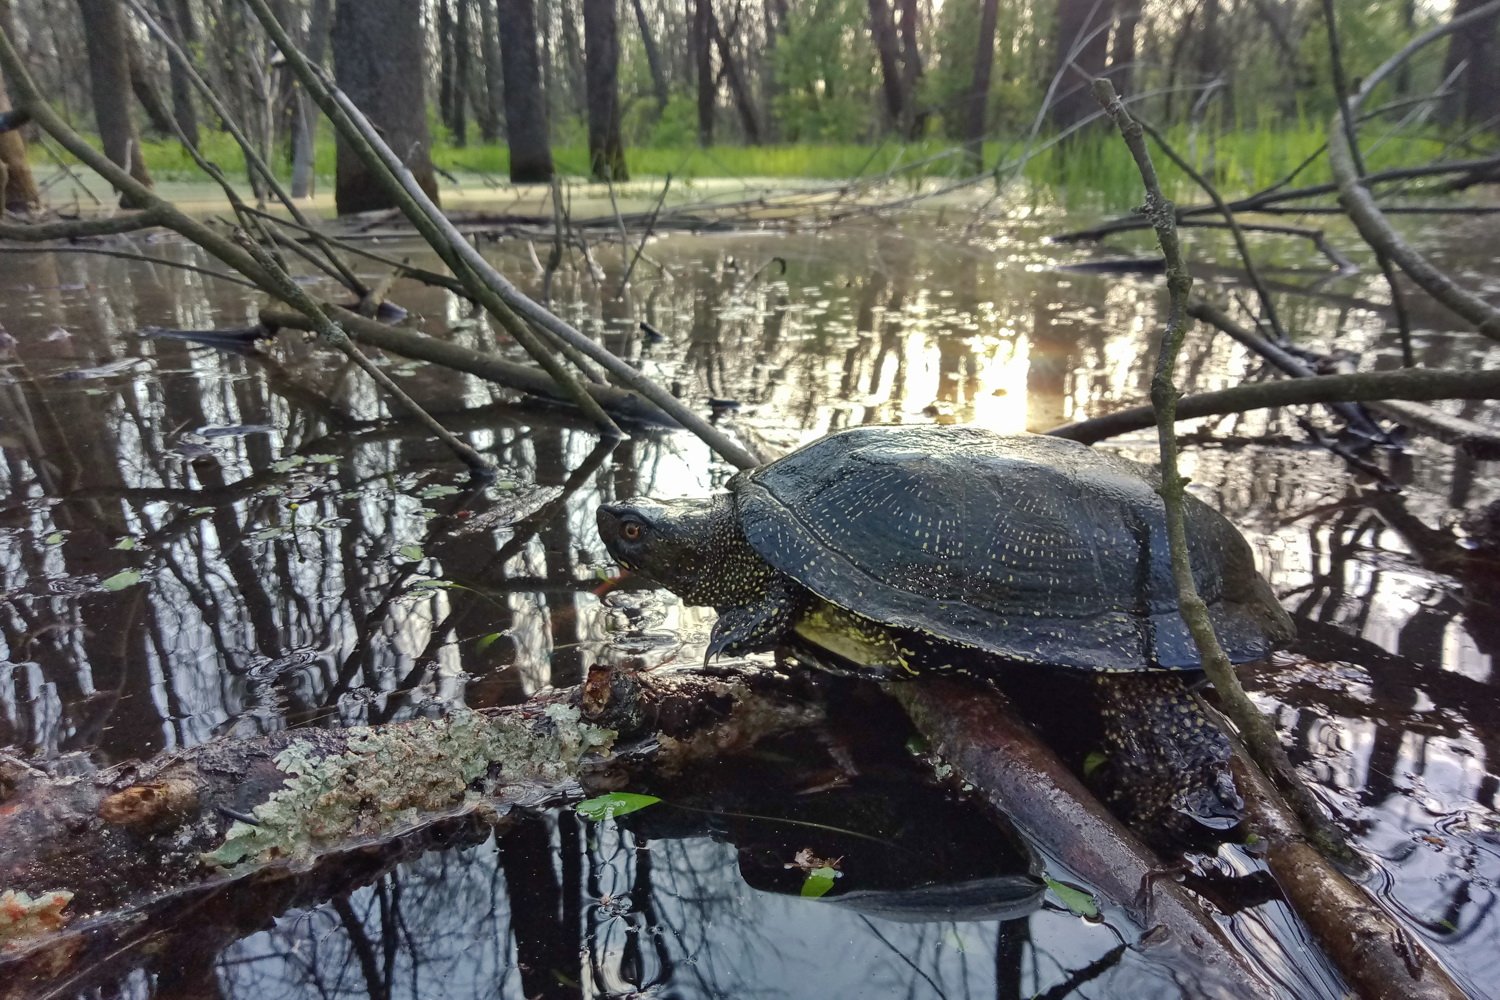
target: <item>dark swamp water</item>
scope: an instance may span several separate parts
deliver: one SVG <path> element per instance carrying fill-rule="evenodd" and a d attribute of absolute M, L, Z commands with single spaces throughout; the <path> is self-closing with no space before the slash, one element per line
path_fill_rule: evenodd
<path fill-rule="evenodd" d="M 596 596 L 613 569 L 592 527 L 597 503 L 627 496 L 704 494 L 730 475 L 688 436 L 644 432 L 610 451 L 583 425 L 469 378 L 386 358 L 387 369 L 504 470 L 498 483 L 473 492 L 451 458 L 337 358 L 289 335 L 248 357 L 140 334 L 141 329 L 235 327 L 253 321 L 254 297 L 197 274 L 111 259 L 35 253 L 0 257 L 0 322 L 17 344 L 0 368 L 0 744 L 43 759 L 85 750 L 108 762 L 282 728 L 364 724 L 521 701 L 543 687 L 576 685 L 589 663 L 626 654 L 696 662 L 711 615 L 637 588 Z M 496 838 L 478 822 L 417 846 L 392 871 L 269 908 L 210 901 L 145 927 L 95 979 L 30 983 L 35 996 L 454 997 L 563 995 L 697 997 L 1175 996 L 1194 993 L 1192 971 L 1120 945 L 1138 931 L 1080 918 L 1024 877 L 1028 865 L 978 812 L 931 782 L 904 750 L 899 721 L 862 704 L 829 724 L 837 732 L 775 745 L 733 770 L 685 775 L 664 797 L 681 804 L 593 825 L 569 810 L 546 811 Z M 1306 775 L 1379 866 L 1374 892 L 1480 996 L 1500 978 L 1500 812 L 1499 611 L 1482 582 L 1440 573 L 1432 552 L 1451 549 L 1461 516 L 1498 496 L 1493 467 L 1423 438 L 1376 460 L 1402 489 L 1382 493 L 1300 432 L 1293 413 L 1271 412 L 1212 422 L 1184 459 L 1197 491 L 1244 529 L 1301 633 L 1301 653 L 1246 675 Z M 1036 431 L 1145 400 L 1162 295 L 1155 279 L 1057 270 L 1083 254 L 1041 242 L 1058 220 L 1015 221 L 966 242 L 940 220 L 915 218 L 811 234 L 676 235 L 654 241 L 626 299 L 616 300 L 620 258 L 596 249 L 607 279 L 565 270 L 553 290 L 562 311 L 699 406 L 709 397 L 738 399 L 740 430 L 784 447 L 854 423 L 950 421 Z M 1296 248 L 1262 244 L 1276 280 L 1315 292 L 1281 299 L 1284 320 L 1313 346 L 1361 352 L 1366 365 L 1394 364 L 1378 282 L 1367 275 L 1331 280 Z M 1288 996 L 1339 996 L 1340 986 L 1276 902 L 1222 918 Z M 481 349 L 510 349 L 453 299 L 401 283 L 392 293 L 429 331 Z M 1261 377 L 1262 365 L 1228 340 L 1198 335 L 1183 358 L 1194 388 L 1213 389 Z M 1478 288 L 1500 269 L 1500 246 L 1474 222 L 1429 235 L 1430 249 Z M 1449 367 L 1494 362 L 1494 351 L 1435 312 L 1418 314 L 1420 361 Z M 891 891 L 930 883 L 987 886 L 965 919 L 922 920 Z M 792 859 L 801 848 L 839 858 L 865 893 L 803 901 Z M 861 763 L 852 783 L 816 788 L 836 745 Z M 524 245 L 494 249 L 508 272 L 536 283 Z M 165 240 L 139 248 L 170 260 L 204 263 L 193 249 Z M 887 845 L 754 816 L 784 817 L 878 835 Z M 1229 847 L 1202 865 L 1225 874 L 1244 870 L 1246 858 Z M 1154 445 L 1142 435 L 1112 445 L 1148 459 Z M 668 339 L 643 344 L 636 320 L 649 319 Z"/>

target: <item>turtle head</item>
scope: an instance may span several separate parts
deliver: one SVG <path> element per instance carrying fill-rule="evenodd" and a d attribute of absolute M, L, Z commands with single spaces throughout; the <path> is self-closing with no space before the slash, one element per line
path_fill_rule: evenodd
<path fill-rule="evenodd" d="M 752 601 L 763 591 L 765 578 L 771 571 L 746 541 L 730 496 L 722 494 L 711 498 L 662 501 L 644 498 L 600 505 L 596 515 L 599 534 L 610 554 L 622 566 L 650 578 L 693 605 L 720 607 Z"/>

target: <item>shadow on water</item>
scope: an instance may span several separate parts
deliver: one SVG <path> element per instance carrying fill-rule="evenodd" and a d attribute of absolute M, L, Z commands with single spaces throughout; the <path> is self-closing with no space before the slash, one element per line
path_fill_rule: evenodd
<path fill-rule="evenodd" d="M 567 414 L 525 406 L 477 380 L 388 358 L 386 368 L 504 471 L 495 484 L 473 490 L 446 454 L 339 360 L 287 335 L 261 353 L 237 354 L 140 334 L 143 329 L 245 326 L 257 306 L 240 291 L 164 266 L 40 253 L 7 257 L 0 279 L 0 321 L 17 345 L 0 369 L 0 745 L 49 760 L 84 751 L 108 762 L 291 727 L 356 725 L 521 701 L 544 687 L 575 685 L 591 663 L 629 650 L 663 661 L 699 659 L 711 614 L 638 589 L 595 596 L 611 567 L 592 526 L 597 503 L 640 494 L 704 494 L 730 475 L 693 439 L 645 431 L 611 450 Z M 591 826 L 569 811 L 505 820 L 503 836 L 473 820 L 299 876 L 167 902 L 96 965 L 94 982 L 33 982 L 35 995 L 220 996 L 935 996 L 1192 995 L 1192 971 L 1123 945 L 1135 932 L 1082 920 L 1035 883 L 1036 863 L 900 753 L 900 724 L 859 708 L 813 741 L 768 747 L 737 774 L 689 774 L 657 792 L 674 805 Z M 1331 455 L 1303 444 L 1291 414 L 1261 413 L 1206 422 L 1212 440 L 1184 456 L 1197 491 L 1243 527 L 1301 630 L 1302 651 L 1246 675 L 1321 795 L 1382 865 L 1376 890 L 1472 990 L 1500 975 L 1495 881 L 1500 875 L 1500 730 L 1494 565 L 1463 546 L 1461 515 L 1495 499 L 1494 468 L 1421 439 L 1387 463 L 1401 495 L 1368 490 Z M 1063 272 L 1025 223 L 961 244 L 940 224 L 916 219 L 825 234 L 677 236 L 655 241 L 627 296 L 615 297 L 621 260 L 598 248 L 607 278 L 566 270 L 553 282 L 558 308 L 687 399 L 734 399 L 740 432 L 780 448 L 865 421 L 941 421 L 1038 430 L 1145 399 L 1161 294 L 1155 279 Z M 1284 301 L 1283 318 L 1317 347 L 1343 347 L 1390 362 L 1373 284 L 1356 277 Z M 1289 995 L 1338 995 L 1339 987 L 1276 902 L 1222 917 Z M 399 283 L 394 296 L 431 332 L 479 349 L 512 349 L 456 300 Z M 1261 363 L 1221 338 L 1190 343 L 1183 373 L 1199 389 L 1256 379 Z M 1419 347 L 1428 365 L 1478 363 L 1488 348 L 1429 316 Z M 865 874 L 820 901 L 799 898 L 801 850 Z M 1206 880 L 1253 870 L 1253 861 L 1228 851 L 1201 861 Z M 971 909 L 921 894 L 933 884 L 980 892 Z M 819 786 L 851 754 L 863 764 L 848 785 Z M 164 259 L 201 263 L 192 249 L 167 241 L 147 248 Z M 494 249 L 512 274 L 531 270 L 524 247 Z M 1310 263 L 1267 253 L 1291 282 Z M 1154 446 L 1141 436 L 1116 446 L 1148 459 Z M 641 339 L 641 318 L 667 335 Z"/>

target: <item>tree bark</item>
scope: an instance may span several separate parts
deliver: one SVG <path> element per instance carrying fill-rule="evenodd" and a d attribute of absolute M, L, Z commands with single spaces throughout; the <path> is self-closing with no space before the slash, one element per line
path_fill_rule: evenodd
<path fill-rule="evenodd" d="M 144 53 L 133 37 L 127 31 L 126 38 L 132 93 L 144 112 L 152 134 L 161 137 L 175 137 L 174 117 L 156 85 Z"/>
<path fill-rule="evenodd" d="M 652 80 L 654 95 L 660 109 L 665 109 L 670 95 L 664 67 L 642 0 L 631 0 Z"/>
<path fill-rule="evenodd" d="M 1112 0 L 1058 0 L 1054 47 L 1054 67 L 1055 90 L 1050 113 L 1053 124 L 1059 129 L 1066 129 L 1087 119 L 1099 109 L 1090 91 L 1090 81 L 1105 74 L 1108 45 L 1108 29 L 1113 13 Z"/>
<path fill-rule="evenodd" d="M 303 88 L 298 84 L 295 93 L 295 120 L 292 135 L 293 140 L 291 194 L 295 198 L 305 198 L 311 194 L 314 184 L 317 112 Z M 333 0 L 313 0 L 309 16 L 309 29 L 304 45 L 305 55 L 313 65 L 322 66 L 329 36 Z"/>
<path fill-rule="evenodd" d="M 1109 76 L 1118 92 L 1128 96 L 1133 85 L 1134 65 L 1136 58 L 1136 35 L 1142 9 L 1142 0 L 1115 0 L 1119 5 L 1117 22 L 1110 55 Z"/>
<path fill-rule="evenodd" d="M 480 16 L 481 52 L 483 64 L 484 99 L 477 114 L 482 141 L 492 143 L 500 139 L 504 110 L 504 95 L 503 74 L 498 27 L 494 0 L 478 0 Z"/>
<path fill-rule="evenodd" d="M 473 22 L 471 5 L 474 0 L 456 0 L 457 13 L 453 43 L 454 74 L 450 129 L 454 145 L 461 148 L 467 146 L 467 107 L 471 93 L 472 63 L 472 47 L 471 43 Z"/>
<path fill-rule="evenodd" d="M 456 89 L 454 79 L 454 63 L 455 31 L 451 5 L 455 0 L 437 0 L 437 34 L 439 63 L 438 80 L 439 84 L 438 113 L 443 125 L 451 131 L 453 127 L 453 108 Z"/>
<path fill-rule="evenodd" d="M 423 90 L 425 56 L 419 6 L 403 0 L 338 0 L 331 34 L 336 79 L 339 86 L 376 126 L 425 192 L 436 202 L 438 190 L 430 157 L 430 143 Z M 342 139 L 337 149 L 335 202 L 340 215 L 397 207 L 383 186 Z"/>
<path fill-rule="evenodd" d="M 916 0 L 896 0 L 900 21 L 899 25 L 902 65 L 902 103 L 901 132 L 908 141 L 918 140 L 925 131 L 927 114 L 918 100 L 923 68 L 918 41 L 918 8 Z"/>
<path fill-rule="evenodd" d="M 711 46 L 712 0 L 693 0 L 693 25 L 691 35 L 691 44 L 695 61 L 697 90 L 698 136 L 700 146 L 707 147 L 712 145 L 717 84 L 713 71 Z"/>
<path fill-rule="evenodd" d="M 89 63 L 89 74 L 96 121 L 104 151 L 111 161 L 125 168 L 137 181 L 149 187 L 152 181 L 141 154 L 139 137 L 130 113 L 131 79 L 126 45 L 124 16 L 118 0 L 78 0 Z"/>
<path fill-rule="evenodd" d="M 172 105 L 172 115 L 179 129 L 192 145 L 199 145 L 200 138 L 193 86 L 184 68 L 175 60 L 168 60 L 169 86 Z M 190 37 L 196 36 L 196 28 L 192 21 L 192 10 L 187 0 L 165 0 L 157 5 L 158 20 L 179 47 L 188 50 Z"/>
<path fill-rule="evenodd" d="M 546 183 L 552 178 L 554 171 L 547 120 L 546 96 L 543 90 L 533 0 L 498 0 L 499 27 L 504 79 L 504 97 L 510 161 L 510 180 L 515 183 Z"/>
<path fill-rule="evenodd" d="M 992 71 L 996 28 L 998 17 L 998 0 L 983 0 L 980 25 L 967 110 L 965 137 L 966 150 L 972 169 L 977 171 L 983 168 L 983 141 L 986 133 L 987 103 Z"/>
<path fill-rule="evenodd" d="M 871 31 L 881 68 L 885 118 L 889 127 L 899 127 L 903 114 L 903 91 L 900 60 L 899 43 L 891 12 L 886 0 L 868 0 Z"/>
<path fill-rule="evenodd" d="M 1462 65 L 1466 66 L 1454 87 L 1454 92 L 1442 105 L 1443 116 L 1447 121 L 1474 124 L 1488 120 L 1494 123 L 1500 116 L 1500 14 L 1492 14 L 1462 31 L 1456 31 L 1449 37 L 1442 76 L 1448 77 Z M 1486 0 L 1456 0 L 1451 17 L 1459 17 L 1483 5 Z M 1500 134 L 1500 124 L 1491 124 L 1491 133 Z"/>
<path fill-rule="evenodd" d="M 754 101 L 738 61 L 716 18 L 710 9 L 709 25 L 713 41 L 719 51 L 721 64 L 744 129 L 746 141 L 753 146 L 762 143 L 762 132 L 755 110 Z"/>
<path fill-rule="evenodd" d="M 0 133 L 0 209 L 20 213 L 29 212 L 40 207 L 40 193 L 29 164 L 25 142 L 19 129 L 10 129 Z M 3 74 L 0 74 L 0 116 L 12 109 Z"/>
<path fill-rule="evenodd" d="M 616 0 L 583 0 L 588 130 L 591 176 L 600 181 L 627 180 L 628 176 L 620 131 L 620 114 L 618 94 L 618 66 L 619 56 Z"/>

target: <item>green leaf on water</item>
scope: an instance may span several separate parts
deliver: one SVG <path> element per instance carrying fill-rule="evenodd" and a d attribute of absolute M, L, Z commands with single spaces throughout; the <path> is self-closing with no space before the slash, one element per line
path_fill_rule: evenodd
<path fill-rule="evenodd" d="M 116 550 L 129 551 L 138 548 L 138 540 L 132 536 L 126 536 L 119 539 L 113 547 Z"/>
<path fill-rule="evenodd" d="M 1044 880 L 1047 886 L 1071 912 L 1086 919 L 1096 919 L 1099 915 L 1099 910 L 1092 894 L 1078 887 L 1044 876 Z"/>
<path fill-rule="evenodd" d="M 413 591 L 433 589 L 451 589 L 464 590 L 469 589 L 462 585 L 450 580 L 440 579 L 427 579 L 414 582 L 410 589 Z"/>
<path fill-rule="evenodd" d="M 1083 770 L 1085 777 L 1090 777 L 1101 766 L 1107 762 L 1108 756 L 1104 753 L 1100 751 L 1092 751 L 1086 755 L 1083 764 Z"/>
<path fill-rule="evenodd" d="M 431 485 L 419 491 L 418 496 L 425 499 L 429 499 L 456 494 L 460 492 L 459 488 L 449 485 Z"/>
<path fill-rule="evenodd" d="M 591 798 L 578 803 L 576 810 L 587 819 L 598 821 L 634 812 L 661 802 L 659 797 L 636 793 L 616 792 Z"/>
<path fill-rule="evenodd" d="M 820 898 L 831 890 L 839 873 L 836 869 L 824 866 L 809 872 L 800 890 L 801 898 Z"/>
<path fill-rule="evenodd" d="M 333 464 L 339 461 L 340 456 L 333 454 L 328 454 L 320 453 L 306 456 L 306 461 L 310 463 L 319 464 Z"/>
<path fill-rule="evenodd" d="M 398 551 L 398 555 L 409 561 L 421 561 L 424 557 L 424 552 L 421 546 L 414 544 L 409 544 L 401 547 Z"/>
<path fill-rule="evenodd" d="M 66 536 L 66 532 L 59 530 L 50 533 L 44 537 L 44 543 L 49 546 L 54 546 L 62 543 Z"/>
<path fill-rule="evenodd" d="M 216 509 L 211 506 L 201 506 L 192 508 L 188 512 L 190 515 L 199 516 L 211 513 Z"/>
<path fill-rule="evenodd" d="M 122 571 L 102 581 L 100 586 L 106 591 L 114 592 L 122 590 L 138 584 L 142 580 L 142 575 L 139 571 L 131 569 Z"/>
<path fill-rule="evenodd" d="M 505 632 L 493 632 L 480 637 L 477 641 L 475 647 L 476 652 L 483 652 L 506 634 Z"/>
<path fill-rule="evenodd" d="M 272 463 L 271 470 L 277 473 L 284 473 L 301 466 L 307 462 L 306 458 L 300 455 L 291 455 L 282 458 Z"/>

